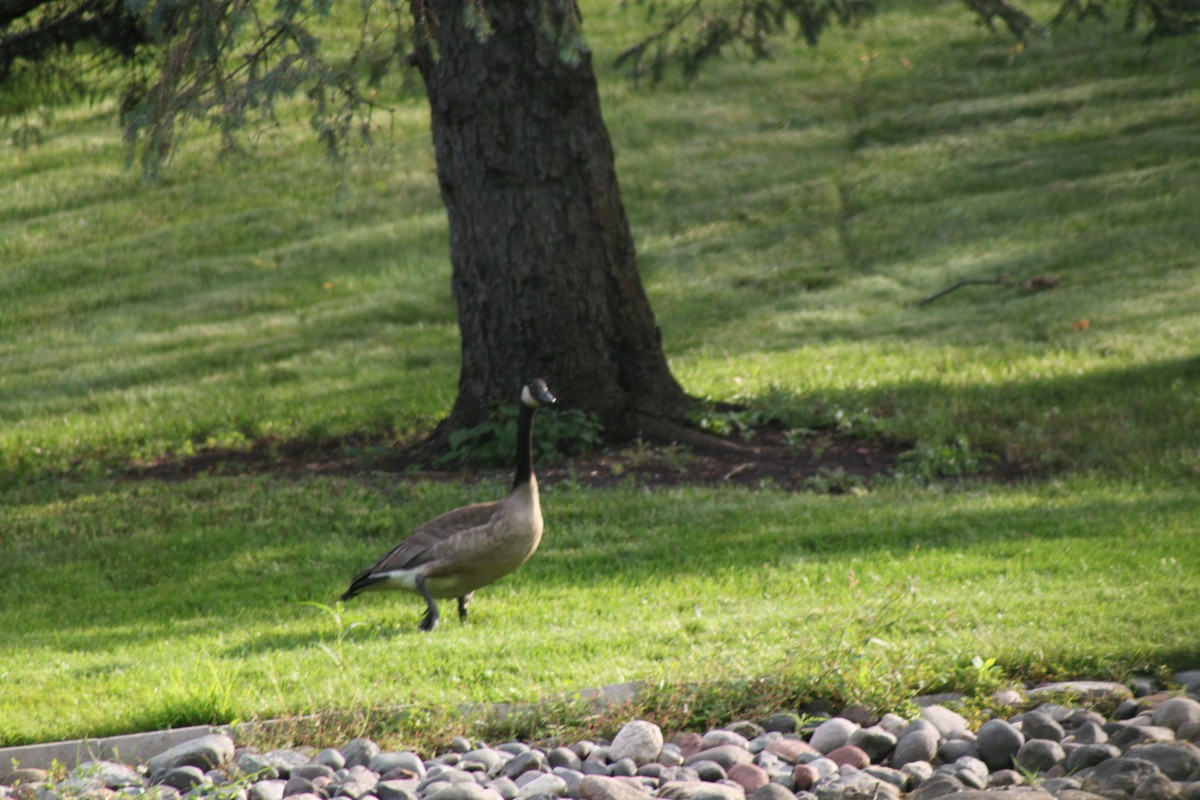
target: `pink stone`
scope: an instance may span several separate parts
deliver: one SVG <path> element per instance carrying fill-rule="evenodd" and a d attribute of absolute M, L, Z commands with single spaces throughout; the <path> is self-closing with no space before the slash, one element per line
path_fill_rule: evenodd
<path fill-rule="evenodd" d="M 859 769 L 863 769 L 870 765 L 870 758 L 861 748 L 851 745 L 846 745 L 835 749 L 825 756 L 840 766 L 849 765 Z"/>
<path fill-rule="evenodd" d="M 680 749 L 682 755 L 686 758 L 700 751 L 702 738 L 700 734 L 693 732 L 686 732 L 678 734 L 673 741 Z"/>
<path fill-rule="evenodd" d="M 790 738 L 783 738 L 771 742 L 766 746 L 765 750 L 779 757 L 788 763 L 794 764 L 800 756 L 805 754 L 820 755 L 810 744 L 800 739 Z"/>
<path fill-rule="evenodd" d="M 814 768 L 806 764 L 796 765 L 793 771 L 794 784 L 797 791 L 810 789 L 820 778 L 820 773 Z"/>
<path fill-rule="evenodd" d="M 727 771 L 728 778 L 743 787 L 748 796 L 752 793 L 769 782 L 769 776 L 764 769 L 754 764 L 747 763 L 745 764 L 736 764 Z"/>

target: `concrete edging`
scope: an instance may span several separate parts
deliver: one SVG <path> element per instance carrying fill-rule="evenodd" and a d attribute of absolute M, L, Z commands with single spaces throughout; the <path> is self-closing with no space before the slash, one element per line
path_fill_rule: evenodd
<path fill-rule="evenodd" d="M 23 768 L 49 769 L 55 762 L 71 767 L 87 761 L 111 760 L 129 764 L 143 764 L 152 757 L 182 743 L 213 733 L 226 733 L 236 738 L 238 733 L 296 723 L 297 719 L 279 719 L 219 726 L 205 725 L 155 731 L 0 748 L 0 770 L 16 764 Z M 640 692 L 642 684 L 632 682 L 582 690 L 575 696 L 599 705 L 621 704 L 633 701 Z M 489 713 L 499 716 L 507 716 L 519 711 L 523 706 L 506 703 L 486 705 L 463 705 L 458 708 L 465 715 Z"/>

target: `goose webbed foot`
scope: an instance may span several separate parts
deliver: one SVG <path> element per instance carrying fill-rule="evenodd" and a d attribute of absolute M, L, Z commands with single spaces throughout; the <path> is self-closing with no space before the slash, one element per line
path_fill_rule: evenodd
<path fill-rule="evenodd" d="M 474 592 L 470 592 L 457 598 L 458 606 L 458 613 L 461 622 L 465 623 L 468 619 L 468 605 L 473 598 Z"/>

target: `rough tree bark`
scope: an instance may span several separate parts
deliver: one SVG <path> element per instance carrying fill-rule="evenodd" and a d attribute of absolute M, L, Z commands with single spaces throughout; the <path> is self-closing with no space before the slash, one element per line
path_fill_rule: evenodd
<path fill-rule="evenodd" d="M 440 190 L 449 216 L 453 295 L 458 306 L 462 357 L 458 399 L 442 431 L 477 425 L 501 402 L 510 402 L 526 378 L 543 376 L 566 405 L 597 413 L 611 434 L 660 433 L 679 417 L 689 400 L 670 372 L 652 311 L 638 273 L 634 245 L 618 188 L 612 146 L 603 120 L 589 53 L 573 44 L 570 18 L 556 18 L 554 9 L 577 15 L 573 0 L 488 0 L 482 4 L 457 0 L 413 0 L 417 25 L 428 37 L 418 44 L 414 58 L 427 86 Z M 465 8 L 482 9 L 483 19 L 463 13 Z"/>

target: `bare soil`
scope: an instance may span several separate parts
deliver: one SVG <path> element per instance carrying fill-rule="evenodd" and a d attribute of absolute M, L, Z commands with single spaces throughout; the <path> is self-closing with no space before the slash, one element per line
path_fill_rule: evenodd
<path fill-rule="evenodd" d="M 868 484 L 893 472 L 901 454 L 912 447 L 905 443 L 876 439 L 863 440 L 822 432 L 793 443 L 779 426 L 754 430 L 749 436 L 728 438 L 703 437 L 690 444 L 655 445 L 638 443 L 537 466 L 538 479 L 544 484 L 569 481 L 595 488 L 631 484 L 640 486 L 723 485 L 837 492 Z M 420 448 L 394 449 L 381 442 L 343 439 L 317 442 L 262 441 L 245 450 L 207 450 L 185 458 L 167 457 L 151 463 L 132 464 L 125 474 L 134 479 L 183 480 L 204 474 L 277 474 L 286 476 L 392 474 L 408 479 L 471 480 L 494 477 L 500 470 L 444 470 L 431 468 Z"/>

